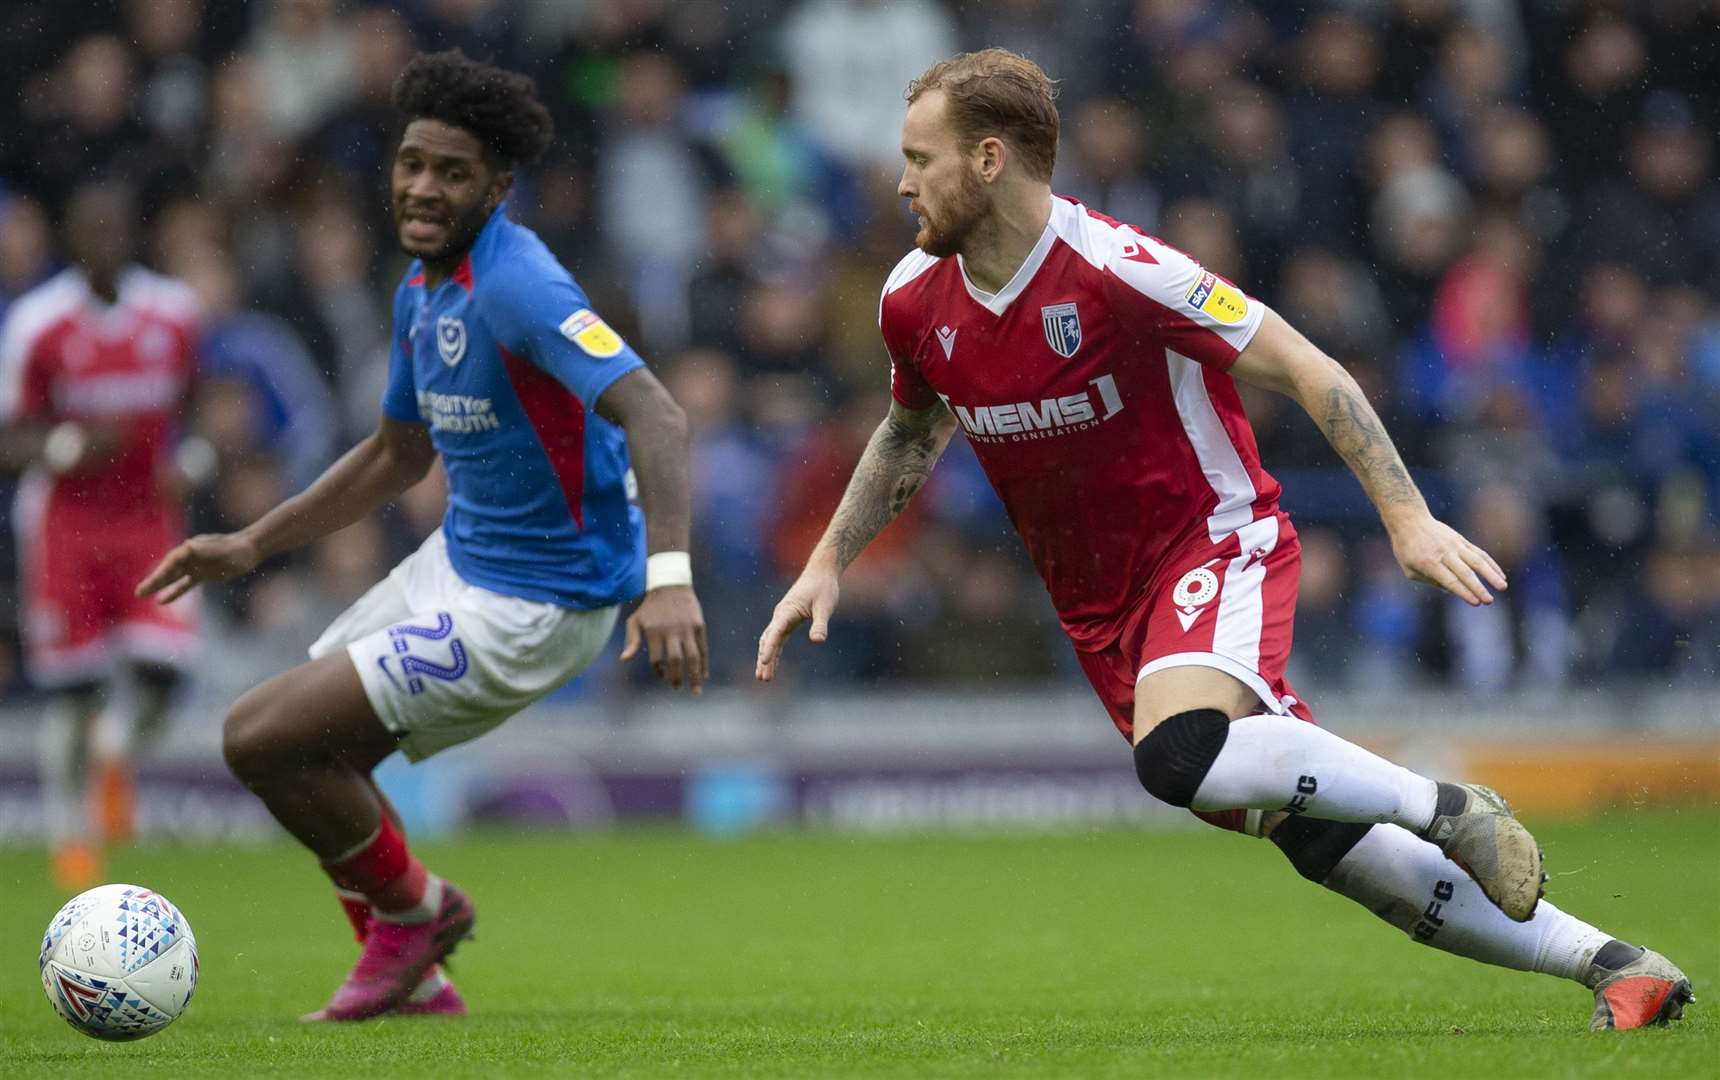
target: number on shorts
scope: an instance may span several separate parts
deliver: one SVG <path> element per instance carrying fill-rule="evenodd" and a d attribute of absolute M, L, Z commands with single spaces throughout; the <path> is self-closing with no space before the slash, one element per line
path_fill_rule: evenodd
<path fill-rule="evenodd" d="M 395 653 L 401 654 L 401 669 L 406 678 L 408 692 L 414 695 L 421 693 L 425 687 L 421 675 L 445 681 L 457 681 L 465 675 L 469 667 L 467 655 L 459 638 L 449 638 L 454 626 L 451 615 L 445 612 L 438 612 L 436 626 L 427 627 L 404 623 L 389 627 Z M 407 655 L 412 637 L 435 641 L 448 639 L 452 663 L 444 665 L 417 656 Z"/>

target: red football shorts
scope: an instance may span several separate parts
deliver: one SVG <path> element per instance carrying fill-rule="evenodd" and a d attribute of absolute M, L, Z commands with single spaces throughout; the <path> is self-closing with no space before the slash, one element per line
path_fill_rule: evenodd
<path fill-rule="evenodd" d="M 1283 677 L 1291 645 L 1300 560 L 1299 542 L 1287 516 L 1280 514 L 1255 521 L 1215 544 L 1190 543 L 1160 569 L 1123 625 L 1122 634 L 1108 647 L 1098 652 L 1076 651 L 1082 668 L 1122 734 L 1132 742 L 1135 685 L 1147 674 L 1175 666 L 1198 665 L 1222 670 L 1252 688 L 1270 711 L 1312 721 L 1312 715 Z"/>
<path fill-rule="evenodd" d="M 21 495 L 19 509 L 19 563 L 26 665 L 34 683 L 50 688 L 106 678 L 122 660 L 182 667 L 194 657 L 198 642 L 195 595 L 167 604 L 133 595 L 136 585 L 183 536 L 177 514 L 170 510 L 106 518 L 81 507 L 56 505 L 46 498 L 30 506 L 30 495 Z"/>

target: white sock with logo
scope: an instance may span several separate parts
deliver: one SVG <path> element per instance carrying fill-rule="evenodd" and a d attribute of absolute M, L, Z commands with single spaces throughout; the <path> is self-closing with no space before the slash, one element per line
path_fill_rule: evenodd
<path fill-rule="evenodd" d="M 1195 793 L 1190 807 L 1197 810 L 1253 809 L 1296 813 L 1319 819 L 1342 822 L 1394 823 L 1417 832 L 1428 827 L 1435 813 L 1437 784 L 1320 728 L 1291 716 L 1256 714 L 1230 722 L 1225 743 Z"/>
<path fill-rule="evenodd" d="M 38 733 L 38 763 L 44 810 L 44 829 L 52 843 L 58 845 L 88 839 L 92 831 L 86 804 L 86 787 L 90 762 L 89 746 L 91 719 L 75 701 L 66 697 L 57 697 L 47 705 Z"/>
<path fill-rule="evenodd" d="M 1541 899 L 1530 921 L 1515 923 L 1485 897 L 1477 883 L 1433 845 L 1396 826 L 1378 825 L 1368 830 L 1325 879 L 1324 886 L 1359 903 L 1385 921 L 1407 933 L 1414 940 L 1452 954 L 1503 967 L 1551 974 L 1580 982 L 1595 954 L 1612 937 Z"/>

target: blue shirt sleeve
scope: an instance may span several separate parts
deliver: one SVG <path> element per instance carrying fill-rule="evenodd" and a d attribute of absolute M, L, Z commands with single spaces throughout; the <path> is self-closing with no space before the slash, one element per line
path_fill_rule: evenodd
<path fill-rule="evenodd" d="M 645 366 L 643 360 L 591 307 L 585 295 L 565 273 L 539 274 L 529 265 L 496 281 L 480 298 L 498 343 L 511 353 L 528 359 L 572 392 L 589 411 L 601 395 L 620 376 Z"/>
<path fill-rule="evenodd" d="M 410 342 L 411 320 L 410 306 L 406 301 L 406 287 L 403 283 L 396 291 L 387 383 L 382 400 L 382 411 L 388 418 L 405 423 L 422 423 L 422 417 L 418 408 Z"/>

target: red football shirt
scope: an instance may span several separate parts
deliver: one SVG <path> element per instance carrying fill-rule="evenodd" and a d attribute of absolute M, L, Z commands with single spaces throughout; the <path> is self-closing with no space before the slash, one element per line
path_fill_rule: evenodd
<path fill-rule="evenodd" d="M 1058 196 L 1043 236 L 1013 279 L 998 294 L 983 293 L 969 281 L 959 256 L 941 259 L 911 251 L 888 277 L 881 300 L 880 327 L 891 358 L 893 396 L 916 411 L 942 402 L 955 414 L 1044 580 L 1066 631 L 1080 649 L 1106 648 L 1161 562 L 1187 546 L 1218 544 L 1248 523 L 1275 513 L 1280 487 L 1261 467 L 1257 447 L 1228 370 L 1265 316 L 1265 306 L 1159 240 Z"/>
<path fill-rule="evenodd" d="M 199 306 L 188 286 L 135 266 L 120 275 L 117 300 L 111 306 L 92 295 L 83 274 L 69 269 L 23 296 L 10 308 L 0 340 L 0 423 L 33 420 L 47 423 L 74 420 L 122 426 L 124 441 L 111 464 L 100 469 L 52 478 L 47 506 L 95 510 L 105 519 L 159 513 L 175 503 L 161 483 L 162 468 L 173 449 L 174 430 L 192 380 Z"/>

